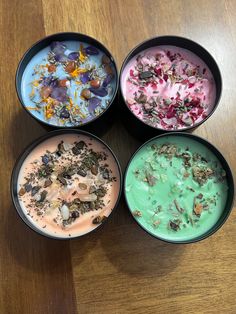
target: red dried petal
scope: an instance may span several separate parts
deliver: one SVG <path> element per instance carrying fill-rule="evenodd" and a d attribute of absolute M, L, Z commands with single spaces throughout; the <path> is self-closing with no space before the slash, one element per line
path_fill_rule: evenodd
<path fill-rule="evenodd" d="M 196 84 L 193 83 L 189 83 L 188 87 L 191 88 Z"/>
<path fill-rule="evenodd" d="M 130 69 L 130 76 L 133 77 L 134 77 L 134 70 L 132 69 Z"/>
<path fill-rule="evenodd" d="M 162 72 L 161 68 L 155 68 L 154 71 L 158 76 L 161 76 Z"/>
<path fill-rule="evenodd" d="M 155 91 L 157 88 L 157 83 L 152 82 L 151 85 L 151 86 Z"/>
<path fill-rule="evenodd" d="M 176 111 L 175 112 L 175 107 L 172 105 L 170 105 L 166 114 L 166 117 L 169 119 L 175 117 Z"/>
<path fill-rule="evenodd" d="M 168 75 L 166 74 L 164 74 L 163 78 L 167 83 L 168 77 Z"/>
<path fill-rule="evenodd" d="M 204 109 L 202 108 L 198 108 L 198 115 L 202 115 L 202 114 L 204 111 Z"/>
<path fill-rule="evenodd" d="M 161 84 L 163 84 L 163 79 L 160 79 L 159 82 Z"/>

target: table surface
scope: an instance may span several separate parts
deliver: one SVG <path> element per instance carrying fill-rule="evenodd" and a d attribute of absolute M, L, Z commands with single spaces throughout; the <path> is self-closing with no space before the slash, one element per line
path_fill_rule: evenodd
<path fill-rule="evenodd" d="M 224 88 L 221 100 L 218 108 L 211 118 L 194 132 L 210 141 L 223 152 L 235 175 L 236 167 L 236 144 L 235 133 L 236 108 L 236 1 L 176 0 L 160 1 L 106 0 L 40 0 L 36 1 L 0 0 L 0 31 L 1 35 L 0 56 L 0 100 L 1 106 L 0 159 L 0 196 L 1 204 L 0 229 L 0 313 L 51 313 L 62 314 L 149 313 L 236 313 L 235 289 L 236 285 L 236 211 L 232 212 L 231 216 L 222 228 L 210 238 L 196 244 L 184 245 L 171 245 L 152 238 L 139 228 L 130 216 L 123 199 L 111 219 L 100 230 L 80 239 L 69 241 L 60 241 L 47 239 L 36 234 L 27 228 L 17 215 L 11 202 L 9 188 L 11 171 L 17 157 L 26 145 L 40 135 L 46 133 L 45 129 L 35 122 L 21 107 L 16 95 L 14 82 L 16 67 L 22 55 L 29 46 L 46 35 L 63 31 L 74 31 L 88 34 L 103 42 L 113 54 L 120 69 L 122 61 L 131 49 L 144 40 L 157 35 L 180 35 L 193 39 L 205 47 L 215 58 L 222 72 Z M 113 149 L 117 155 L 124 170 L 130 156 L 141 143 L 130 136 L 121 122 L 117 121 L 103 138 Z"/>

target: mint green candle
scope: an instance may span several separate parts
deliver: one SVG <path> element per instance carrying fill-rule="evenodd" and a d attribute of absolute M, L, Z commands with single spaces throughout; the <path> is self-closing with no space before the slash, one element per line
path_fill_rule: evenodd
<path fill-rule="evenodd" d="M 204 234 L 212 228 L 217 223 L 223 212 L 225 207 L 228 193 L 228 187 L 225 172 L 217 157 L 205 146 L 192 137 L 186 136 L 170 135 L 154 139 L 142 147 L 134 156 L 127 169 L 125 181 L 125 191 L 127 204 L 138 223 L 147 231 L 151 234 L 159 238 L 169 241 L 179 242 L 192 240 Z"/>

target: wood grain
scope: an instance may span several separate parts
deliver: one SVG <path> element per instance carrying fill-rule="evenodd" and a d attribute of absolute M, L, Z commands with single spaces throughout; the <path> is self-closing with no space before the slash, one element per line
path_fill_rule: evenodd
<path fill-rule="evenodd" d="M 18 218 L 11 203 L 9 192 L 9 183 L 12 167 L 18 155 L 27 144 L 46 131 L 23 111 L 16 96 L 14 84 L 14 77 L 17 64 L 23 53 L 32 43 L 46 35 L 62 31 L 73 31 L 85 33 L 96 38 L 105 44 L 115 57 L 119 68 L 128 52 L 140 42 L 152 36 L 170 34 L 185 36 L 194 40 L 203 45 L 214 56 L 221 70 L 224 86 L 221 100 L 216 112 L 208 121 L 194 132 L 208 139 L 222 151 L 236 174 L 236 106 L 236 56 L 236 1 L 210 0 L 187 1 L 173 0 L 166 1 L 136 0 L 45 0 L 31 1 L 1 0 L 0 5 L 0 28 L 1 34 L 0 57 L 0 99 L 1 105 L 0 162 L 0 195 L 1 203 L 0 238 L 0 313 L 40 313 L 118 314 L 131 313 L 163 314 L 174 313 L 236 313 L 235 291 L 236 287 L 236 215 L 234 210 L 222 229 L 210 238 L 199 243 L 188 245 L 172 245 L 161 242 L 147 235 L 134 222 L 128 212 L 123 200 L 108 223 L 95 233 L 83 238 L 69 242 L 49 240 L 39 236 L 27 228 Z M 103 138 L 115 151 L 124 169 L 130 156 L 141 143 L 129 135 L 119 120 L 112 127 Z"/>

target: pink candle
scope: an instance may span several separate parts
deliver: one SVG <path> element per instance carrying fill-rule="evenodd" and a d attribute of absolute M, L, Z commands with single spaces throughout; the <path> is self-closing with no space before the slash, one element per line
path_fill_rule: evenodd
<path fill-rule="evenodd" d="M 19 203 L 23 212 L 26 216 L 31 224 L 43 233 L 53 237 L 64 238 L 81 236 L 97 228 L 111 213 L 118 201 L 120 194 L 120 190 L 121 180 L 119 167 L 115 158 L 107 146 L 95 138 L 88 135 L 74 133 L 72 132 L 68 134 L 62 134 L 51 137 L 42 142 L 31 151 L 24 161 L 19 172 L 17 183 L 17 190 Z"/>
<path fill-rule="evenodd" d="M 132 58 L 125 67 L 121 76 L 121 88 L 128 107 L 135 116 L 145 123 L 155 128 L 159 128 L 165 130 L 178 130 L 187 128 L 197 124 L 207 117 L 214 107 L 216 98 L 216 91 L 215 82 L 212 74 L 205 62 L 192 52 L 185 49 L 173 46 L 156 46 L 143 51 Z"/>

